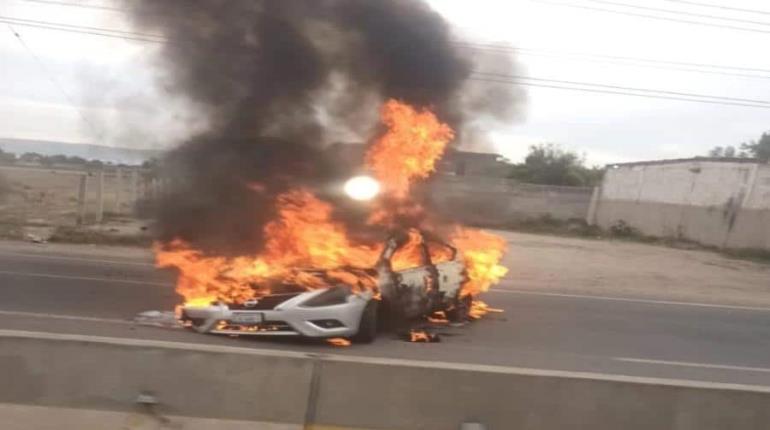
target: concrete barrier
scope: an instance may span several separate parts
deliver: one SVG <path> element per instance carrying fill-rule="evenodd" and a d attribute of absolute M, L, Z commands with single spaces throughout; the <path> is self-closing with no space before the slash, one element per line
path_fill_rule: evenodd
<path fill-rule="evenodd" d="M 313 364 L 305 355 L 285 353 L 275 355 L 265 351 L 255 354 L 246 349 L 199 348 L 195 345 L 36 333 L 1 332 L 0 337 L 0 404 L 14 404 L 116 412 L 130 415 L 173 416 L 294 425 L 298 429 L 304 424 Z M 143 394 L 157 399 L 157 405 L 137 404 L 137 397 Z"/>
<path fill-rule="evenodd" d="M 490 430 L 622 429 L 627 430 L 673 429 L 677 430 L 770 429 L 770 388 L 762 387 L 488 366 L 269 351 L 244 348 L 0 330 L 0 422 L 13 424 L 2 429 L 88 428 L 281 429 L 459 429 L 464 422 L 480 423 Z"/>

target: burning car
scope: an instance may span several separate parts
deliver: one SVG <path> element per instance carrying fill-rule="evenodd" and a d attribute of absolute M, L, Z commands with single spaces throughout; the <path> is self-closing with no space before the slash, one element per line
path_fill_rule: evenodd
<path fill-rule="evenodd" d="M 191 327 L 206 333 L 371 337 L 377 321 L 403 321 L 443 310 L 439 319 L 462 319 L 464 312 L 484 309 L 477 297 L 503 278 L 507 270 L 501 263 L 507 244 L 504 238 L 462 224 L 460 218 L 436 204 L 452 196 L 434 194 L 431 180 L 452 145 L 476 145 L 475 131 L 498 119 L 508 122 L 515 109 L 519 90 L 505 83 L 484 89 L 469 81 L 481 57 L 457 45 L 450 25 L 424 1 L 306 1 L 196 2 L 196 13 L 189 13 L 189 1 L 131 1 L 132 23 L 145 34 L 153 34 L 165 41 L 158 50 L 163 89 L 180 98 L 172 136 L 184 137 L 148 173 L 156 185 L 146 207 L 153 209 L 156 266 L 176 272 L 177 314 Z M 329 151 L 340 142 L 354 141 L 365 146 L 364 151 L 355 150 Z M 514 65 L 496 56 L 495 67 Z M 382 241 L 395 232 L 403 238 Z"/>
<path fill-rule="evenodd" d="M 231 232 L 257 239 L 253 247 L 236 247 L 235 252 L 218 252 L 195 240 L 197 232 L 212 235 L 206 226 L 184 231 L 180 236 L 154 243 L 157 267 L 174 269 L 177 274 L 176 291 L 184 300 L 177 313 L 185 325 L 200 332 L 234 335 L 300 336 L 371 341 L 382 323 L 389 323 L 396 331 L 410 331 L 409 323 L 427 317 L 459 321 L 485 313 L 485 307 L 476 298 L 504 276 L 507 269 L 500 264 L 507 242 L 497 235 L 447 221 L 430 213 L 429 205 L 411 191 L 415 183 L 430 177 L 454 133 L 428 109 L 417 109 L 396 100 L 387 100 L 382 109 L 383 132 L 366 151 L 364 171 L 373 174 L 372 178 L 359 177 L 344 187 L 351 199 L 366 201 L 354 222 L 350 218 L 354 212 L 345 210 L 338 201 L 301 184 L 272 192 L 267 184 L 246 182 L 236 186 L 259 197 L 259 222 L 231 223 L 232 219 L 214 216 L 215 226 L 227 225 Z M 214 238 L 238 242 L 238 238 L 215 229 Z M 183 237 L 193 231 L 192 241 Z M 172 213 L 181 213 L 175 206 Z"/>
<path fill-rule="evenodd" d="M 406 238 L 391 237 L 385 244 L 375 267 L 368 269 L 342 268 L 331 272 L 319 270 L 298 270 L 293 276 L 320 279 L 330 287 L 308 291 L 300 285 L 285 283 L 269 288 L 275 293 L 237 303 L 214 302 L 207 306 L 185 305 L 181 310 L 181 321 L 198 332 L 233 335 L 284 336 L 300 336 L 320 338 L 346 337 L 358 342 L 372 342 L 382 321 L 402 323 L 442 311 L 451 320 L 461 321 L 467 317 L 472 298 L 462 294 L 462 286 L 468 280 L 464 264 L 455 248 L 438 240 L 426 238 L 426 234 L 412 229 Z M 419 257 L 417 266 L 395 271 L 393 261 L 399 252 Z M 374 281 L 374 288 L 366 288 L 360 280 Z M 441 261 L 433 261 L 431 255 L 440 256 Z M 350 276 L 339 276 L 340 272 Z"/>

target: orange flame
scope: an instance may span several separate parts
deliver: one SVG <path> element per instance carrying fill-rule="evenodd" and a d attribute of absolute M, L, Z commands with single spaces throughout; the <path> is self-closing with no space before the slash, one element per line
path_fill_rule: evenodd
<path fill-rule="evenodd" d="M 443 156 L 446 146 L 454 137 L 454 132 L 448 125 L 440 122 L 430 110 L 417 110 L 407 104 L 391 99 L 386 102 L 381 111 L 381 119 L 388 131 L 371 147 L 366 156 L 366 163 L 383 185 L 385 193 L 400 199 L 407 198 L 411 183 L 417 179 L 424 179 L 435 171 L 438 160 Z"/>
<path fill-rule="evenodd" d="M 439 311 L 435 312 L 427 318 L 429 322 L 433 323 L 434 324 L 446 324 L 450 323 L 444 311 Z"/>
<path fill-rule="evenodd" d="M 489 313 L 500 313 L 504 312 L 502 309 L 492 308 L 484 302 L 477 299 L 472 302 L 471 308 L 469 311 L 468 316 L 472 319 L 479 319 L 483 317 Z"/>
<path fill-rule="evenodd" d="M 207 305 L 216 300 L 239 303 L 270 292 L 270 283 L 276 280 L 310 289 L 320 288 L 329 286 L 328 282 L 311 273 L 298 270 L 304 268 L 326 271 L 326 277 L 342 282 L 356 280 L 348 285 L 374 289 L 375 283 L 374 278 L 348 272 L 344 268 L 373 268 L 379 254 L 379 246 L 354 245 L 350 242 L 343 225 L 331 220 L 332 207 L 305 190 L 294 190 L 281 195 L 277 199 L 278 217 L 264 227 L 266 240 L 263 252 L 258 255 L 242 256 L 234 258 L 208 257 L 181 240 L 176 240 L 164 245 L 155 244 L 156 260 L 158 267 L 176 267 L 179 271 L 176 291 L 184 298 L 187 305 Z"/>
<path fill-rule="evenodd" d="M 419 330 L 411 329 L 408 335 L 410 342 L 425 343 L 437 342 L 441 339 L 436 334 L 430 333 L 423 330 Z"/>
<path fill-rule="evenodd" d="M 155 243 L 154 248 L 157 267 L 174 267 L 178 269 L 178 274 L 176 290 L 185 300 L 185 305 L 198 306 L 206 306 L 219 299 L 228 302 L 243 302 L 253 297 L 255 291 L 247 285 L 228 280 L 223 274 L 233 264 L 224 258 L 204 256 L 201 252 L 189 246 L 185 241 L 175 240 L 165 244 Z"/>
<path fill-rule="evenodd" d="M 351 341 L 348 340 L 344 338 L 329 338 L 325 341 L 329 344 L 336 347 L 347 347 L 351 345 Z"/>
<path fill-rule="evenodd" d="M 506 240 L 496 235 L 480 230 L 458 227 L 451 238 L 452 244 L 460 250 L 464 259 L 469 280 L 463 288 L 463 295 L 469 295 L 476 296 L 480 293 L 488 291 L 491 285 L 499 282 L 509 270 L 500 264 L 507 247 Z"/>
<path fill-rule="evenodd" d="M 209 256 L 180 239 L 154 245 L 158 267 L 173 267 L 179 270 L 176 290 L 184 299 L 186 305 L 205 306 L 213 302 L 238 303 L 270 293 L 277 286 L 290 285 L 308 289 L 324 288 L 337 283 L 344 283 L 360 290 L 371 290 L 378 296 L 376 275 L 367 270 L 374 267 L 383 248 L 383 243 L 354 243 L 344 225 L 332 218 L 333 207 L 305 189 L 294 189 L 279 195 L 275 201 L 276 217 L 263 228 L 265 240 L 263 250 L 257 254 L 229 257 Z M 382 108 L 382 120 L 387 129 L 366 154 L 366 163 L 381 182 L 386 198 L 372 208 L 368 221 L 372 225 L 390 227 L 404 225 L 396 221 L 403 219 L 422 219 L 426 209 L 409 198 L 410 187 L 416 181 L 428 177 L 435 169 L 454 133 L 448 125 L 440 122 L 433 113 L 426 109 L 420 110 L 395 100 L 388 100 Z M 457 248 L 466 266 L 468 279 L 462 290 L 462 295 L 474 297 L 500 280 L 507 270 L 500 263 L 506 247 L 503 238 L 478 230 L 458 227 L 448 241 Z M 428 241 L 428 255 L 423 255 L 422 236 L 417 229 L 406 230 L 406 243 L 396 252 L 391 261 L 394 271 L 423 265 L 427 257 L 434 263 L 451 260 L 453 253 L 451 248 Z M 246 184 L 255 192 L 267 192 L 263 184 Z M 472 310 L 478 314 L 489 311 L 482 304 Z M 431 227 L 420 223 L 419 228 Z"/>
<path fill-rule="evenodd" d="M 331 220 L 332 210 L 331 205 L 319 199 L 306 190 L 295 190 L 286 193 L 278 197 L 279 215 L 277 219 L 267 224 L 265 228 L 266 244 L 263 258 L 270 266 L 279 268 L 283 271 L 291 267 L 301 267 L 319 269 L 333 269 L 345 266 L 349 266 L 365 268 L 372 267 L 378 257 L 376 248 L 360 245 L 353 245 L 348 238 L 344 225 Z"/>

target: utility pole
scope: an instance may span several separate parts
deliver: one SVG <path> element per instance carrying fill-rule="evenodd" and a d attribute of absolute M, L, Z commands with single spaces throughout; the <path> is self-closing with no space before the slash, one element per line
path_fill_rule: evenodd
<path fill-rule="evenodd" d="M 115 171 L 115 197 L 113 211 L 115 214 L 119 214 L 121 209 L 121 189 L 123 184 L 122 177 L 122 169 L 118 166 Z"/>
<path fill-rule="evenodd" d="M 97 174 L 96 179 L 96 207 L 95 222 L 100 224 L 103 220 L 104 206 L 104 170 L 100 170 Z"/>
<path fill-rule="evenodd" d="M 88 173 L 84 173 L 79 177 L 78 198 L 78 207 L 77 224 L 82 226 L 85 222 L 86 208 L 86 201 L 87 181 Z"/>
<path fill-rule="evenodd" d="M 134 168 L 131 173 L 131 190 L 132 204 L 134 208 L 139 198 L 139 173 L 138 169 Z"/>

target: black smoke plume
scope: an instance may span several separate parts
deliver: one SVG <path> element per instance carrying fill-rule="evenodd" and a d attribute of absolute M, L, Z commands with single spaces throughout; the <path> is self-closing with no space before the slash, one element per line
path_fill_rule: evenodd
<path fill-rule="evenodd" d="M 457 129 L 462 126 L 463 114 L 460 91 L 473 67 L 453 44 L 447 22 L 420 0 L 136 0 L 130 2 L 134 24 L 142 32 L 162 35 L 167 40 L 160 53 L 160 84 L 173 95 L 186 97 L 201 113 L 208 130 L 173 150 L 164 163 L 171 184 L 158 210 L 158 227 L 161 241 L 179 237 L 214 253 L 234 253 L 259 250 L 262 240 L 262 225 L 274 216 L 272 204 L 275 195 L 295 186 L 318 187 L 338 179 L 344 170 L 322 149 L 334 129 L 362 130 L 362 119 L 369 119 L 368 129 L 375 125 L 370 115 L 385 98 L 396 98 L 419 107 L 430 107 Z"/>

